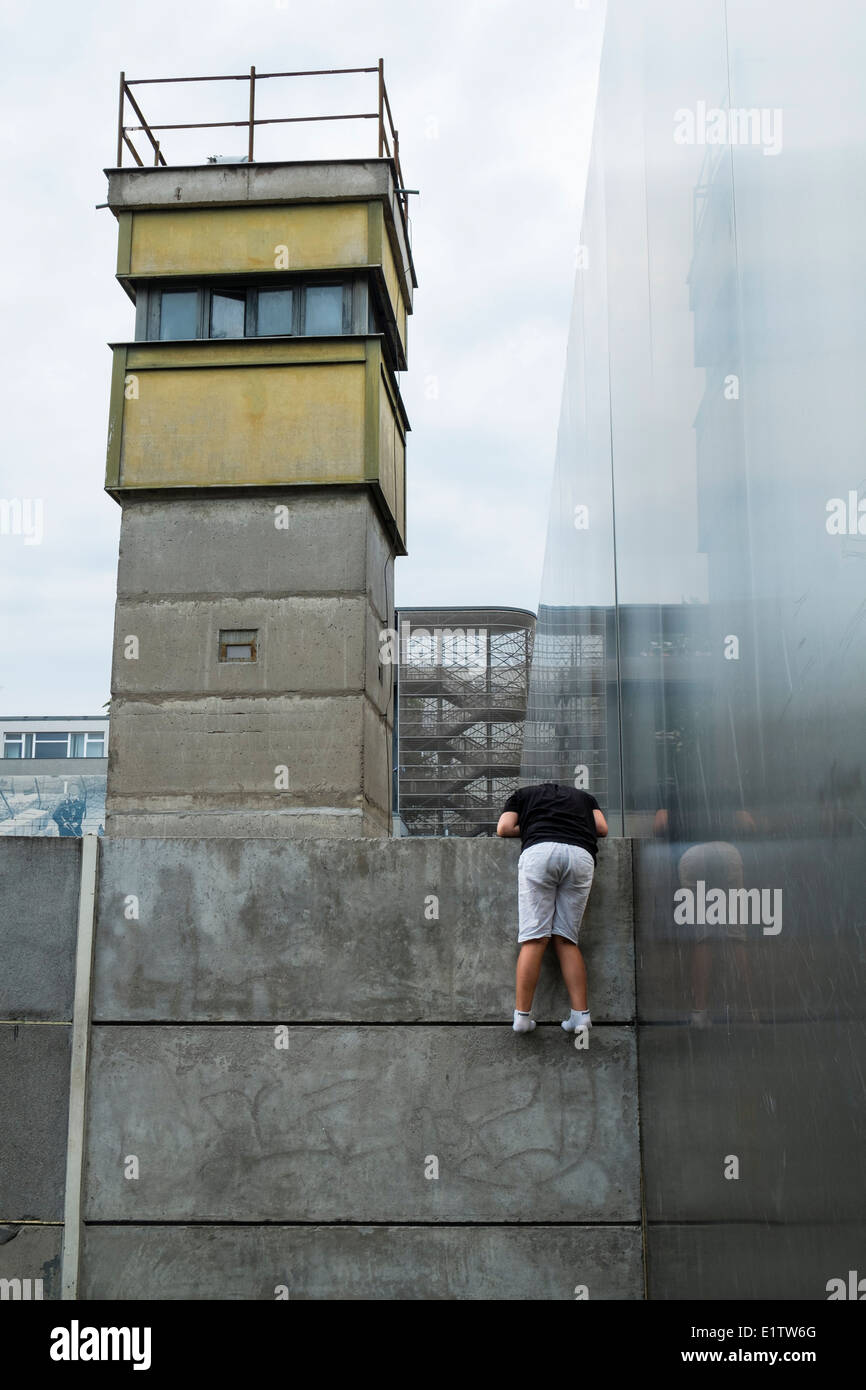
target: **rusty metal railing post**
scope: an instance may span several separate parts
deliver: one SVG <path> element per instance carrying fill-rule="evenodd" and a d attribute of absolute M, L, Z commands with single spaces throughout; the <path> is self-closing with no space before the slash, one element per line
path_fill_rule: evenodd
<path fill-rule="evenodd" d="M 393 158 L 398 186 L 402 187 L 403 181 L 400 165 L 399 154 L 399 135 L 397 130 L 393 128 Z M 402 192 L 398 194 L 399 201 L 404 211 L 404 215 L 408 215 L 408 197 Z"/>
<path fill-rule="evenodd" d="M 379 129 L 378 152 L 379 159 L 383 156 L 385 136 L 384 125 L 384 102 L 385 98 L 384 73 L 384 60 L 380 57 L 378 61 L 378 125 Z"/>
<path fill-rule="evenodd" d="M 158 167 L 160 160 L 160 142 L 155 140 L 154 147 L 154 167 Z"/>
<path fill-rule="evenodd" d="M 125 84 L 125 72 L 121 70 L 119 82 L 118 119 L 117 148 L 117 166 L 122 168 L 123 144 L 123 127 Z"/>
<path fill-rule="evenodd" d="M 255 102 L 255 66 L 250 66 L 249 120 L 248 162 L 252 163 L 254 158 Z"/>

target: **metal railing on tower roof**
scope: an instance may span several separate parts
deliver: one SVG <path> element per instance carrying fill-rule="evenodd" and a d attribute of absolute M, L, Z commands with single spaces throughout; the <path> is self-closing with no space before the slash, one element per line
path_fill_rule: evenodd
<path fill-rule="evenodd" d="M 393 162 L 400 204 L 404 217 L 408 216 L 407 196 L 399 157 L 399 135 L 395 126 L 384 78 L 384 64 L 381 57 L 375 66 L 350 68 L 261 73 L 252 65 L 248 73 L 168 78 L 127 78 L 125 72 L 120 72 L 119 87 L 117 141 L 117 168 L 123 167 L 124 148 L 128 149 L 138 167 L 145 167 L 145 163 L 131 138 L 132 134 L 144 134 L 150 143 L 154 167 L 169 167 L 158 132 L 239 128 L 247 131 L 247 152 L 241 162 L 255 162 L 255 135 L 258 127 L 266 125 L 302 124 L 326 121 L 375 121 L 377 128 L 377 158 L 388 158 Z M 279 79 L 360 75 L 377 75 L 376 110 L 329 113 L 301 116 L 256 116 L 257 83 Z M 148 122 L 131 88 L 135 87 L 202 82 L 243 82 L 248 84 L 248 110 L 243 118 L 234 120 L 158 123 Z M 127 125 L 127 104 L 139 123 Z"/>

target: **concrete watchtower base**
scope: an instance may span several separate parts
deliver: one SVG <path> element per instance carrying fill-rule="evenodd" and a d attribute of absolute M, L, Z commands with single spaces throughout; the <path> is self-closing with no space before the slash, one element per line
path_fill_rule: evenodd
<path fill-rule="evenodd" d="M 380 633 L 393 625 L 393 549 L 369 489 L 315 487 L 187 497 L 155 494 L 124 499 L 115 626 L 112 717 L 106 836 L 296 838 L 390 835 L 393 667 L 379 664 Z M 255 662 L 220 661 L 220 633 L 242 630 L 258 634 Z"/>

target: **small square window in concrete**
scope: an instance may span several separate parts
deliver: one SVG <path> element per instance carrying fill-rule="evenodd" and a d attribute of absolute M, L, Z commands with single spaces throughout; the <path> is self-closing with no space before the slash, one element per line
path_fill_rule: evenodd
<path fill-rule="evenodd" d="M 220 630 L 219 635 L 219 662 L 255 662 L 257 658 L 258 630 Z"/>

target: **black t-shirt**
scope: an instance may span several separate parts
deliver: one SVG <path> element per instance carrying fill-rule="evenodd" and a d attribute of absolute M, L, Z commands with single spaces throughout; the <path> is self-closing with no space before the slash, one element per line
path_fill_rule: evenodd
<path fill-rule="evenodd" d="M 517 812 L 523 850 L 534 844 L 552 841 L 580 846 L 597 858 L 597 834 L 593 814 L 594 809 L 601 809 L 593 796 L 587 792 L 553 782 L 519 788 L 505 803 L 503 812 Z"/>

